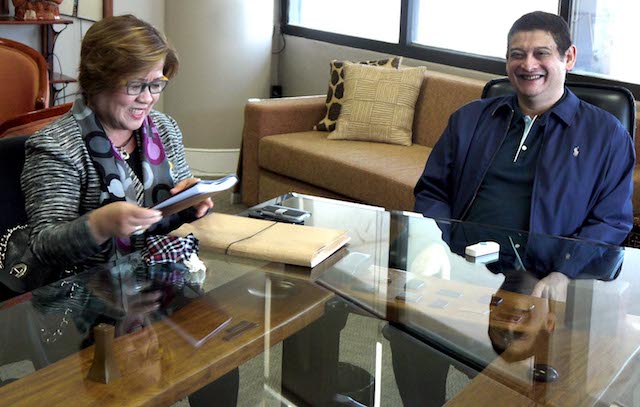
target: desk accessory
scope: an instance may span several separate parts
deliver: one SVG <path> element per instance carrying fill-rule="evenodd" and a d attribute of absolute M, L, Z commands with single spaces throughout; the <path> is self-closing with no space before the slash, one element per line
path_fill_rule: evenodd
<path fill-rule="evenodd" d="M 114 355 L 113 346 L 115 330 L 114 326 L 102 323 L 94 327 L 95 344 L 94 359 L 88 374 L 87 378 L 94 381 L 108 384 L 121 376 Z"/>
<path fill-rule="evenodd" d="M 490 241 L 486 241 L 484 242 L 480 242 L 473 245 L 467 246 L 465 249 L 465 255 L 473 257 L 479 257 L 488 255 L 498 253 L 500 249 L 500 245 L 496 242 Z"/>
<path fill-rule="evenodd" d="M 279 205 L 268 205 L 259 209 L 259 210 L 264 219 L 282 220 L 293 223 L 302 223 L 306 219 L 311 216 L 311 213 L 307 211 L 287 207 Z"/>

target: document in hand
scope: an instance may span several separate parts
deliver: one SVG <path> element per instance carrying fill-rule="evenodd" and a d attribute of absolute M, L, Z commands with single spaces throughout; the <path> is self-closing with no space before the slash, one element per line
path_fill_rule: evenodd
<path fill-rule="evenodd" d="M 182 191 L 171 197 L 166 199 L 161 202 L 154 205 L 151 209 L 161 210 L 165 217 L 181 211 L 197 204 L 208 198 L 212 197 L 219 193 L 232 187 L 239 181 L 235 174 L 230 174 L 220 179 L 214 180 L 203 180 Z"/>
<path fill-rule="evenodd" d="M 200 240 L 200 247 L 222 252 L 231 255 L 309 267 L 314 267 L 346 244 L 350 239 L 346 231 L 333 229 L 298 225 L 272 221 L 216 213 L 212 213 L 189 224 L 185 224 L 173 233 L 182 236 L 192 233 Z"/>

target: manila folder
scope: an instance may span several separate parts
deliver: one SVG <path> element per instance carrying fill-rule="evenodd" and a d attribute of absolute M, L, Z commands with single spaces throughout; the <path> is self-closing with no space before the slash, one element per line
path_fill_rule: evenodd
<path fill-rule="evenodd" d="M 202 247 L 225 253 L 230 255 L 277 262 L 308 267 L 314 267 L 347 243 L 350 239 L 346 231 L 333 229 L 291 224 L 224 214 L 212 213 L 189 224 L 185 224 L 171 234 L 183 236 L 193 233 L 199 240 Z"/>

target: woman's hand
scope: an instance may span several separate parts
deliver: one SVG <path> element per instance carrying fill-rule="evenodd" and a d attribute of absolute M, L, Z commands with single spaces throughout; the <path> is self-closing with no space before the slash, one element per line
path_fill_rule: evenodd
<path fill-rule="evenodd" d="M 91 212 L 88 219 L 89 227 L 94 238 L 97 243 L 101 244 L 113 237 L 126 237 L 142 230 L 145 230 L 162 219 L 162 213 L 156 210 L 145 208 L 124 201 L 122 202 L 115 202 L 96 209 Z"/>
<path fill-rule="evenodd" d="M 188 178 L 181 181 L 177 184 L 170 191 L 171 194 L 174 195 L 183 190 L 195 184 L 201 180 L 198 178 L 191 177 L 193 178 Z M 198 204 L 193 206 L 196 210 L 196 216 L 199 218 L 203 216 L 214 206 L 213 202 L 210 197 Z"/>

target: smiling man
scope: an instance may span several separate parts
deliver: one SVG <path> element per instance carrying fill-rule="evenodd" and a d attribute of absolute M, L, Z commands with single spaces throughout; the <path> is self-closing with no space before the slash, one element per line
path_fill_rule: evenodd
<path fill-rule="evenodd" d="M 415 211 L 430 217 L 456 219 L 551 235 L 565 236 L 620 245 L 632 227 L 632 173 L 635 157 L 632 139 L 617 119 L 607 112 L 578 99 L 565 85 L 566 73 L 575 66 L 577 51 L 571 40 L 567 24 L 559 16 L 538 11 L 524 15 L 514 23 L 508 35 L 506 70 L 510 81 L 516 91 L 516 95 L 478 100 L 463 107 L 451 116 L 448 126 L 431 153 L 423 173 L 415 188 Z M 565 280 L 554 270 L 548 270 L 541 284 Z M 540 294 L 545 288 L 539 286 L 533 291 Z"/>
<path fill-rule="evenodd" d="M 577 51 L 571 40 L 567 24 L 558 16 L 542 12 L 534 12 L 521 16 L 508 33 L 506 70 L 510 81 L 516 91 L 515 95 L 478 100 L 464 106 L 450 117 L 448 126 L 430 154 L 423 173 L 415 188 L 415 211 L 434 218 L 449 218 L 502 227 L 502 247 L 516 252 L 514 259 L 519 260 L 521 247 L 533 245 L 530 239 L 515 244 L 506 228 L 618 244 L 622 242 L 632 226 L 632 173 L 635 161 L 632 138 L 614 116 L 577 98 L 565 85 L 566 73 L 575 66 Z M 391 342 L 396 380 L 404 405 L 439 406 L 445 403 L 445 385 L 451 360 L 439 352 L 417 349 L 413 337 L 397 335 Z M 499 267 L 491 269 L 506 276 L 501 289 L 526 294 L 521 298 L 546 297 L 562 300 L 565 296 L 568 280 L 578 274 L 554 267 L 530 270 L 523 262 L 510 263 L 501 249 Z M 526 334 L 510 330 L 500 346 L 509 352 L 505 356 L 522 355 L 542 337 L 534 332 L 552 332 L 553 322 L 546 312 L 534 329 Z M 454 251 L 459 242 L 466 240 L 461 247 L 483 240 L 500 240 L 499 233 L 489 236 L 470 222 L 442 234 Z M 536 317 L 546 300 L 540 299 L 538 309 L 530 315 Z M 515 337 L 521 340 L 511 349 Z"/>

